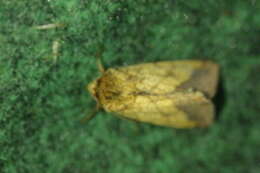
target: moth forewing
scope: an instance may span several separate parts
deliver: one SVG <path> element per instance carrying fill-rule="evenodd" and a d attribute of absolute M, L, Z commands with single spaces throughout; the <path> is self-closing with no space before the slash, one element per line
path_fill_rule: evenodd
<path fill-rule="evenodd" d="M 207 96 L 211 98 L 215 95 L 217 88 L 219 73 L 219 66 L 216 64 L 210 61 L 201 61 L 199 66 L 195 68 L 193 68 L 188 80 L 187 80 L 178 86 L 178 89 L 183 89 L 185 90 L 191 88 L 202 92 Z"/>
<path fill-rule="evenodd" d="M 150 123 L 157 125 L 180 128 L 205 127 L 210 125 L 213 121 L 214 117 L 214 106 L 210 99 L 215 95 L 218 79 L 218 65 L 210 61 L 190 60 L 183 61 L 167 61 L 154 63 L 150 63 L 128 66 L 115 69 L 111 68 L 103 72 L 102 76 L 89 85 L 89 91 L 95 99 L 106 111 L 115 113 L 123 117 L 137 121 Z"/>

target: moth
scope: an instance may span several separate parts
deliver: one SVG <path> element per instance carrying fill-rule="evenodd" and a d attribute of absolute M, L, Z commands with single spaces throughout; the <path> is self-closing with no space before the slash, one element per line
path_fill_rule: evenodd
<path fill-rule="evenodd" d="M 102 75 L 87 86 L 88 90 L 97 103 L 99 107 L 120 117 L 140 122 L 150 123 L 156 125 L 178 128 L 183 128 L 206 127 L 213 123 L 215 111 L 213 102 L 211 100 L 215 95 L 217 88 L 219 72 L 219 66 L 215 63 L 211 61 L 197 60 L 180 60 L 176 61 L 166 61 L 133 65 L 116 68 L 110 68 L 104 71 L 101 66 Z"/>

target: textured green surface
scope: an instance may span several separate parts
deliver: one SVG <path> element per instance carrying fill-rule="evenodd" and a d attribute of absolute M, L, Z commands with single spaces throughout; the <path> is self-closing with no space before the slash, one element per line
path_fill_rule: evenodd
<path fill-rule="evenodd" d="M 259 0 L 188 0 L 123 0 L 119 1 L 107 0 L 45 0 L 9 0 L 0 2 L 0 172 L 9 173 L 46 173 L 86 173 L 90 172 L 127 173 L 147 172 L 152 173 L 162 172 L 229 173 L 260 173 L 260 7 Z M 216 61 L 221 67 L 221 86 L 216 101 L 218 112 L 218 117 L 214 125 L 207 129 L 179 130 L 135 123 L 120 119 L 101 111 L 98 116 L 87 124 L 80 124 L 80 119 L 92 110 L 95 104 L 85 89 L 85 85 L 98 76 L 95 54 L 100 50 L 100 45 L 104 46 L 103 61 L 106 67 L 114 67 L 146 62 L 166 60 L 203 58 Z M 50 23 L 65 23 L 67 27 L 47 30 L 35 30 L 36 26 Z M 52 42 L 57 39 L 61 42 L 60 55 L 55 63 L 51 53 Z"/>

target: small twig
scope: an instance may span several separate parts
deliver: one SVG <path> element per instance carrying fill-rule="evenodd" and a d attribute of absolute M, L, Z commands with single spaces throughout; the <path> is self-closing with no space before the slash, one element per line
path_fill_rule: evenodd
<path fill-rule="evenodd" d="M 59 54 L 60 43 L 58 39 L 54 41 L 53 40 L 52 49 L 54 63 L 56 63 L 58 58 Z"/>
<path fill-rule="evenodd" d="M 59 23 L 55 23 L 53 24 L 49 24 L 43 25 L 35 26 L 35 29 L 42 30 L 48 29 L 52 29 L 62 27 L 66 26 L 64 25 L 66 24 Z"/>

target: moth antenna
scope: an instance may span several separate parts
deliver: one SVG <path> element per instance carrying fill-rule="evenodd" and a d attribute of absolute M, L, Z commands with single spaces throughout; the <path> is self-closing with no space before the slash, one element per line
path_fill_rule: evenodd
<path fill-rule="evenodd" d="M 99 56 L 97 60 L 97 65 L 100 72 L 102 75 L 105 71 L 105 69 L 101 61 L 101 59 Z"/>
<path fill-rule="evenodd" d="M 97 104 L 95 109 L 88 115 L 87 115 L 80 120 L 81 123 L 86 123 L 92 119 L 97 115 L 97 113 L 100 109 L 101 108 L 99 104 Z"/>
<path fill-rule="evenodd" d="M 104 45 L 102 44 L 99 45 L 99 50 L 96 54 L 95 56 L 97 59 L 97 66 L 99 70 L 99 71 L 102 75 L 105 71 L 105 68 L 102 62 L 102 59 L 101 58 L 103 54 L 104 50 Z"/>

